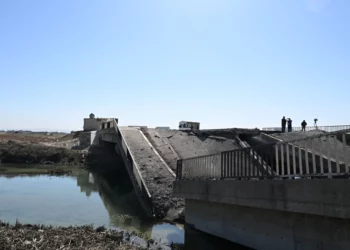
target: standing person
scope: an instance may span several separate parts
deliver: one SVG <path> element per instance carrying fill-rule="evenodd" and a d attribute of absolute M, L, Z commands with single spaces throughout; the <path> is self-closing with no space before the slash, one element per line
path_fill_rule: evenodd
<path fill-rule="evenodd" d="M 316 117 L 314 120 L 314 125 L 317 130 L 318 128 L 317 124 L 318 120 Z"/>
<path fill-rule="evenodd" d="M 292 132 L 292 121 L 289 117 L 287 122 L 288 124 L 288 132 Z"/>
<path fill-rule="evenodd" d="M 303 120 L 303 122 L 301 124 L 302 127 L 302 131 L 306 131 L 306 128 L 307 124 L 305 120 Z"/>
<path fill-rule="evenodd" d="M 287 120 L 286 121 L 285 117 L 284 115 L 281 121 L 282 129 L 283 134 L 285 132 Z"/>

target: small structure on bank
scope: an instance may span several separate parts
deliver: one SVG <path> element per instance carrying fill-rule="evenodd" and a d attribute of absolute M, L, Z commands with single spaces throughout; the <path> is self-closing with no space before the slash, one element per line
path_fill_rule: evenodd
<path fill-rule="evenodd" d="M 100 129 L 102 123 L 107 121 L 107 118 L 95 118 L 95 116 L 92 112 L 89 116 L 89 118 L 84 118 L 84 125 L 83 127 L 84 131 L 95 131 Z"/>
<path fill-rule="evenodd" d="M 179 124 L 179 130 L 190 130 L 195 131 L 200 129 L 200 123 L 198 122 L 182 121 L 180 121 Z"/>
<path fill-rule="evenodd" d="M 101 129 L 107 128 L 111 128 L 113 127 L 113 123 L 111 122 L 116 121 L 114 122 L 118 123 L 118 119 L 116 118 L 96 118 L 94 114 L 90 113 L 89 118 L 84 118 L 84 122 L 83 129 L 84 130 L 79 133 L 79 147 L 84 148 L 99 143 L 99 133 Z M 102 127 L 105 126 L 104 128 Z"/>

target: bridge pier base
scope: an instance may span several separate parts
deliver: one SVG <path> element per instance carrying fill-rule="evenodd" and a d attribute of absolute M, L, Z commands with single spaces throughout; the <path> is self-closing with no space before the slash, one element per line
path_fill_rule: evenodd
<path fill-rule="evenodd" d="M 350 249 L 350 202 L 347 191 L 350 187 L 350 180 L 277 180 L 255 181 L 219 180 L 215 181 L 193 180 L 175 181 L 174 186 L 174 196 L 185 198 L 185 217 L 186 223 L 191 225 L 198 230 L 211 234 L 254 249 L 271 250 L 291 250 Z"/>
<path fill-rule="evenodd" d="M 350 244 L 349 223 L 344 219 L 325 217 L 321 216 L 264 209 L 208 202 L 204 201 L 186 199 L 186 223 L 193 225 L 196 229 L 231 241 L 255 249 L 278 250 L 282 249 L 286 250 L 341 249 L 350 249 Z"/>

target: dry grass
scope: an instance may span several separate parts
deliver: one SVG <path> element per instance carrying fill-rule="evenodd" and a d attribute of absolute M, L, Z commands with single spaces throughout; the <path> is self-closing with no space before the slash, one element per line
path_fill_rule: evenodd
<path fill-rule="evenodd" d="M 69 250 L 97 250 L 106 249 L 129 250 L 143 249 L 138 246 L 130 244 L 130 240 L 125 240 L 125 233 L 112 230 L 106 230 L 102 228 L 93 229 L 91 226 L 75 227 L 69 227 L 65 228 L 61 227 L 55 228 L 36 225 L 23 225 L 17 222 L 15 225 L 9 225 L 0 221 L 0 250 L 30 250 L 52 249 Z"/>
<path fill-rule="evenodd" d="M 6 142 L 7 141 L 11 140 L 30 143 L 50 142 L 56 142 L 62 138 L 66 136 L 67 135 L 57 134 L 52 135 L 38 134 L 23 134 L 19 133 L 17 134 L 14 133 L 10 134 L 0 134 L 0 141 Z"/>
<path fill-rule="evenodd" d="M 80 166 L 70 166 L 68 167 L 64 165 L 35 165 L 19 164 L 15 165 L 11 164 L 2 164 L 4 165 L 0 165 L 0 176 L 4 176 L 9 178 L 13 177 L 22 176 L 31 176 L 48 175 L 57 176 L 76 175 L 81 171 L 82 167 Z"/>
<path fill-rule="evenodd" d="M 8 141 L 5 143 L 0 143 L 0 159 L 2 163 L 19 163 L 40 164 L 44 164 L 47 162 L 51 164 L 53 163 L 72 164 L 79 164 L 81 161 L 81 156 L 78 152 L 70 150 L 65 148 L 61 148 L 51 147 L 39 144 L 29 143 L 21 143 L 17 141 Z"/>

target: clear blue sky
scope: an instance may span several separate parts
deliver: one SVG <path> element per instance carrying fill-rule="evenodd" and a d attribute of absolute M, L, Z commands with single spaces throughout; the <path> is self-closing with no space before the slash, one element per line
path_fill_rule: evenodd
<path fill-rule="evenodd" d="M 304 118 L 311 124 L 314 117 L 319 118 L 319 125 L 350 124 L 349 110 L 350 104 L 350 0 L 184 0 L 130 0 L 126 1 L 88 0 L 1 0 L 0 6 L 0 94 L 2 106 L 0 110 L 0 129 L 31 129 L 46 128 L 64 130 L 82 129 L 83 121 L 91 112 L 100 117 L 118 117 L 122 125 L 177 126 L 180 120 L 200 121 L 202 128 L 279 126 L 281 116 L 291 117 L 297 126 Z"/>

